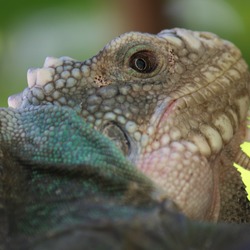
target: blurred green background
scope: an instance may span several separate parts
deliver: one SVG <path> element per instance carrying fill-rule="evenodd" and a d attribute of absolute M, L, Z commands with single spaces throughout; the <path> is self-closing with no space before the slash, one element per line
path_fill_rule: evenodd
<path fill-rule="evenodd" d="M 26 73 L 29 67 L 42 67 L 45 56 L 54 56 L 59 57 L 65 55 L 81 60 L 86 59 L 99 51 L 108 41 L 122 33 L 133 30 L 147 32 L 156 33 L 165 28 L 170 28 L 178 26 L 196 30 L 204 30 L 213 32 L 233 42 L 241 49 L 246 60 L 250 63 L 250 14 L 250 0 L 244 0 L 145 0 L 88 0 L 45 0 L 41 1 L 31 0 L 9 0 L 0 6 L 0 106 L 7 106 L 7 96 L 22 91 L 26 84 Z"/>

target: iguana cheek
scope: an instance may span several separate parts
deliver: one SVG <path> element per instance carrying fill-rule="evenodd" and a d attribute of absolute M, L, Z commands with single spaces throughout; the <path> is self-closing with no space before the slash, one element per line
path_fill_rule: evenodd
<path fill-rule="evenodd" d="M 142 155 L 136 164 L 140 170 L 154 181 L 163 191 L 166 197 L 174 201 L 179 207 L 184 214 L 193 219 L 216 221 L 219 213 L 219 193 L 217 176 L 208 161 L 207 158 L 201 155 L 197 147 L 192 143 L 185 141 L 181 141 L 177 142 L 173 142 L 168 146 L 160 148 L 151 152 L 148 152 Z"/>

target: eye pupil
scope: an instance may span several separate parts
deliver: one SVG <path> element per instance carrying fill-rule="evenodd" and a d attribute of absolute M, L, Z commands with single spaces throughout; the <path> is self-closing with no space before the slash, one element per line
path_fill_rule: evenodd
<path fill-rule="evenodd" d="M 140 71 L 142 71 L 146 69 L 147 67 L 147 63 L 144 59 L 140 58 L 136 58 L 134 63 L 135 63 L 136 68 Z"/>
<path fill-rule="evenodd" d="M 157 65 L 157 60 L 155 54 L 151 51 L 143 50 L 135 53 L 130 57 L 129 66 L 136 71 L 144 74 L 153 72 L 156 69 Z"/>

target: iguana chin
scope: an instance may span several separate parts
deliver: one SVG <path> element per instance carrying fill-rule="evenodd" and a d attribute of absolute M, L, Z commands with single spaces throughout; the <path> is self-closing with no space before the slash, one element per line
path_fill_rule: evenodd
<path fill-rule="evenodd" d="M 29 125 L 22 117 L 23 110 L 41 109 L 47 106 L 65 107 L 81 117 L 94 128 L 110 138 L 113 142 L 133 165 L 153 182 L 162 199 L 168 198 L 174 202 L 183 213 L 192 219 L 209 221 L 246 222 L 250 219 L 249 206 L 244 188 L 239 174 L 233 166 L 234 160 L 248 168 L 249 162 L 240 151 L 239 146 L 246 137 L 246 120 L 250 97 L 250 76 L 247 65 L 243 59 L 240 52 L 233 44 L 207 32 L 195 32 L 183 29 L 162 30 L 158 35 L 135 32 L 127 33 L 111 41 L 95 56 L 83 62 L 67 57 L 56 58 L 52 57 L 46 58 L 43 68 L 28 70 L 28 87 L 21 93 L 8 98 L 9 107 L 1 115 L 1 124 L 17 122 Z M 18 141 L 21 148 L 23 141 L 19 137 L 25 137 L 28 132 L 14 136 L 12 130 L 4 137 L 6 126 L 0 126 L 1 146 L 12 137 L 10 147 Z M 36 137 L 40 130 L 34 130 L 38 124 L 28 126 L 31 134 Z M 21 160 L 29 161 L 28 152 L 32 153 L 32 147 L 23 155 L 19 155 Z M 19 112 L 19 117 L 9 120 L 9 112 Z M 43 146 L 46 150 L 47 144 L 45 139 L 38 142 L 37 147 Z M 45 154 L 35 162 L 43 164 Z M 63 160 L 56 157 L 54 164 Z M 71 141 L 71 136 L 64 138 Z M 67 154 L 72 154 L 67 147 Z M 17 148 L 14 155 L 19 153 Z"/>

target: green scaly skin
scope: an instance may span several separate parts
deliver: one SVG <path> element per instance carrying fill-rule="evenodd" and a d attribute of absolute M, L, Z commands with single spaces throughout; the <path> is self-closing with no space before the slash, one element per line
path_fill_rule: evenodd
<path fill-rule="evenodd" d="M 61 230 L 70 225 L 77 225 L 83 223 L 92 223 L 101 220 L 108 221 L 128 219 L 134 216 L 140 211 L 146 214 L 156 202 L 157 191 L 150 180 L 140 173 L 125 159 L 121 153 L 108 139 L 92 129 L 73 111 L 67 108 L 60 108 L 52 106 L 42 106 L 19 110 L 7 109 L 0 109 L 1 173 L 1 206 L 3 210 L 2 217 L 6 216 L 7 221 L 1 225 L 4 234 L 11 237 L 23 237 L 40 235 L 45 233 L 49 230 Z"/>

